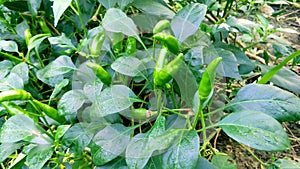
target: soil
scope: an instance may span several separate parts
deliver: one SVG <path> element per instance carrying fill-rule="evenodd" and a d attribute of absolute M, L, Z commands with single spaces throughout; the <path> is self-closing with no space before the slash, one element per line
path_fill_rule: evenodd
<path fill-rule="evenodd" d="M 244 148 L 244 146 L 228 137 L 225 133 L 221 132 L 215 141 L 216 143 L 215 148 L 221 152 L 223 152 L 229 155 L 236 162 L 237 166 L 238 169 L 265 169 L 251 154 L 249 151 Z M 251 149 L 252 152 L 262 161 L 269 164 L 273 161 L 270 160 L 275 160 L 284 158 L 293 160 L 299 162 L 300 162 L 300 124 L 296 123 L 284 123 L 283 125 L 285 128 L 290 138 L 297 139 L 297 141 L 291 141 L 291 147 L 292 147 L 290 151 L 280 152 L 268 152 L 255 150 Z"/>

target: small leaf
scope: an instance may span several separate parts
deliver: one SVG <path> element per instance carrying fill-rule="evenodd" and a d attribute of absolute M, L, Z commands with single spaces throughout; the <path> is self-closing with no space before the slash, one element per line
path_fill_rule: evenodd
<path fill-rule="evenodd" d="M 62 89 L 69 84 L 69 80 L 67 79 L 65 79 L 60 82 L 61 83 L 56 84 L 54 89 L 49 99 L 50 101 L 57 96 Z"/>
<path fill-rule="evenodd" d="M 118 0 L 98 0 L 100 4 L 101 3 L 106 9 L 112 8 L 116 5 L 117 1 Z"/>
<path fill-rule="evenodd" d="M 16 42 L 14 41 L 12 41 L 0 40 L 0 51 L 3 50 L 9 52 L 15 52 L 19 53 L 18 48 L 18 46 Z"/>
<path fill-rule="evenodd" d="M 212 163 L 216 168 L 229 169 L 237 169 L 237 165 L 235 161 L 229 156 L 225 155 L 214 155 L 211 162 L 212 162 Z"/>
<path fill-rule="evenodd" d="M 23 144 L 24 143 L 3 143 L 5 144 L 1 144 L 0 147 L 0 162 L 2 163 L 7 157 L 20 148 Z"/>
<path fill-rule="evenodd" d="M 134 57 L 121 57 L 116 60 L 116 62 L 115 60 L 111 66 L 112 69 L 122 74 L 133 77 L 141 74 L 142 71 L 146 69 L 145 64 L 144 66 L 143 62 L 138 59 Z"/>
<path fill-rule="evenodd" d="M 15 73 L 16 74 L 21 78 L 22 78 L 24 84 L 27 84 L 29 79 L 29 70 L 28 66 L 25 62 L 21 62 L 23 63 L 20 63 L 13 67 L 13 70 L 12 68 L 11 73 Z"/>
<path fill-rule="evenodd" d="M 131 89 L 126 86 L 120 85 L 114 85 L 110 87 L 103 90 L 92 105 L 91 110 L 94 117 L 103 117 L 107 115 L 116 113 L 126 109 L 132 105 L 133 103 L 137 101 L 137 96 L 133 93 Z"/>
<path fill-rule="evenodd" d="M 132 1 L 130 0 L 118 0 L 117 3 L 122 10 Z"/>
<path fill-rule="evenodd" d="M 51 145 L 46 145 L 48 146 L 42 145 L 44 146 L 37 146 L 30 150 L 26 159 L 26 162 L 29 168 L 36 169 L 41 169 L 45 164 L 52 156 L 53 152 Z"/>
<path fill-rule="evenodd" d="M 293 92 L 297 94 L 300 94 L 300 76 L 295 73 L 292 71 L 284 67 L 283 66 L 270 80 L 270 81 L 278 86 L 279 86 Z M 264 65 L 260 65 L 260 66 L 262 70 L 262 74 L 265 74 L 273 68 Z"/>
<path fill-rule="evenodd" d="M 132 129 L 124 126 L 120 124 L 114 124 L 104 128 L 104 129 L 100 131 L 94 136 L 93 141 L 97 146 L 96 149 L 92 149 L 93 162 L 97 165 L 102 165 L 114 159 L 124 152 L 130 140 L 130 135 L 132 131 Z"/>
<path fill-rule="evenodd" d="M 37 35 L 36 35 L 30 38 L 28 44 L 28 50 L 31 51 L 33 49 L 37 47 L 41 44 L 43 40 L 47 38 L 49 35 L 47 34 L 39 34 Z"/>
<path fill-rule="evenodd" d="M 174 12 L 162 4 L 158 2 L 154 1 L 153 1 L 135 0 L 132 5 L 136 7 L 143 11 L 143 13 L 149 14 L 152 15 L 165 16 L 163 17 L 171 18 L 175 15 Z"/>
<path fill-rule="evenodd" d="M 40 7 L 42 0 L 28 0 L 27 3 L 28 1 L 28 6 L 30 11 L 33 16 L 36 16 L 37 14 L 37 12 Z"/>
<path fill-rule="evenodd" d="M 103 26 L 107 31 L 114 32 L 120 32 L 128 36 L 132 36 L 138 39 L 139 38 L 138 33 L 137 27 L 136 26 L 132 20 L 131 18 L 130 18 L 123 12 L 119 9 L 113 8 L 109 8 L 111 9 L 108 9 L 103 19 Z"/>
<path fill-rule="evenodd" d="M 7 60 L 4 60 L 0 62 L 0 80 L 1 80 L 7 76 L 5 75 L 8 75 L 10 71 L 13 67 L 13 63 L 11 61 Z"/>
<path fill-rule="evenodd" d="M 54 45 L 58 45 L 59 47 L 69 49 L 73 51 L 77 50 L 77 48 L 72 44 L 71 39 L 70 39 L 67 37 L 66 36 L 63 32 L 62 35 L 57 37 L 49 37 L 48 39 L 50 43 L 50 44 Z"/>
<path fill-rule="evenodd" d="M 199 137 L 196 131 L 192 130 L 187 132 L 181 133 L 178 143 L 172 146 L 164 156 L 164 160 L 166 161 L 166 168 L 171 168 L 169 169 L 176 168 L 193 168 L 197 165 L 198 159 L 198 154 L 200 146 L 200 142 Z"/>
<path fill-rule="evenodd" d="M 266 168 L 269 169 L 299 169 L 300 167 L 300 163 L 295 161 L 282 159 L 280 159 L 274 162 Z"/>
<path fill-rule="evenodd" d="M 281 151 L 289 149 L 290 145 L 288 137 L 286 133 L 279 122 L 278 122 L 270 116 L 263 113 L 249 110 L 241 110 L 231 114 L 227 116 L 216 125 L 221 127 L 226 134 L 235 140 L 239 142 L 249 146 L 255 149 L 266 151 Z"/>
<path fill-rule="evenodd" d="M 206 13 L 207 8 L 206 5 L 205 5 L 198 3 L 195 3 L 187 5 L 177 13 L 174 17 L 171 22 L 171 27 L 174 33 L 176 38 L 181 42 L 182 42 L 188 37 L 196 33 L 199 28 L 201 22 L 204 18 Z"/>
<path fill-rule="evenodd" d="M 72 0 L 53 0 L 53 6 L 52 6 L 54 17 L 54 26 L 56 27 L 58 22 L 60 18 L 64 12 L 69 6 L 71 4 Z"/>
<path fill-rule="evenodd" d="M 61 125 L 59 126 L 58 127 L 56 131 L 55 138 L 56 142 L 57 141 L 64 135 L 71 126 L 72 125 Z"/>
<path fill-rule="evenodd" d="M 217 169 L 214 165 L 210 163 L 207 159 L 203 158 L 199 158 L 197 164 L 196 168 L 199 169 L 203 169 L 201 168 L 206 169 Z"/>
<path fill-rule="evenodd" d="M 292 94 L 277 87 L 269 85 L 251 84 L 244 87 L 238 92 L 236 97 L 233 102 L 229 103 L 233 106 L 229 108 L 234 111 L 247 110 L 259 111 L 271 116 L 277 120 L 282 122 L 287 121 L 300 121 L 300 99 L 296 96 Z"/>
<path fill-rule="evenodd" d="M 82 90 L 71 90 L 69 91 L 63 95 L 61 99 L 60 99 L 58 104 L 58 108 L 60 115 L 72 115 L 77 114 L 77 110 L 87 101 L 87 99 L 85 95 Z"/>
<path fill-rule="evenodd" d="M 1 129 L 0 136 L 0 142 L 3 143 L 12 143 L 20 141 L 25 139 L 32 138 L 42 135 L 42 134 L 39 129 L 38 130 L 33 121 L 33 120 L 26 116 L 27 115 L 18 114 L 8 119 L 4 124 Z"/>

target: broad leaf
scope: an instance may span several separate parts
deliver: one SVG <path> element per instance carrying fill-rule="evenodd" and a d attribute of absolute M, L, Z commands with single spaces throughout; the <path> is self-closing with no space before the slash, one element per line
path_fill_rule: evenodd
<path fill-rule="evenodd" d="M 33 16 L 36 16 L 37 14 L 37 12 L 40 7 L 42 0 L 28 0 L 27 3 L 28 1 L 28 6 L 30 11 Z"/>
<path fill-rule="evenodd" d="M 123 10 L 131 1 L 132 0 L 118 0 L 117 3 L 119 7 Z"/>
<path fill-rule="evenodd" d="M 92 139 L 96 131 L 104 127 L 103 125 L 96 123 L 89 123 L 91 124 L 85 123 L 78 123 L 76 124 L 67 130 L 67 131 L 64 135 L 62 140 L 65 145 L 68 146 L 72 146 L 76 154 L 81 154 L 84 149 L 85 149 Z"/>
<path fill-rule="evenodd" d="M 269 80 L 276 85 L 286 89 L 293 92 L 297 94 L 300 94 L 300 76 L 295 73 L 292 71 L 284 67 L 283 67 Z M 260 66 L 262 70 L 262 74 L 266 74 L 267 72 L 271 70 L 271 68 L 267 66 L 263 65 L 260 65 Z"/>
<path fill-rule="evenodd" d="M 28 66 L 25 62 L 21 62 L 23 63 L 20 63 L 13 67 L 13 70 L 12 68 L 11 73 L 15 73 L 16 74 L 21 78 L 22 78 L 24 84 L 27 84 L 29 79 L 29 70 Z"/>
<path fill-rule="evenodd" d="M 0 136 L 0 142 L 3 143 L 12 143 L 17 142 L 23 140 L 30 140 L 35 137 L 38 137 L 42 135 L 41 131 L 36 127 L 32 119 L 31 119 L 25 115 L 19 114 L 8 119 L 4 124 L 1 129 Z"/>
<path fill-rule="evenodd" d="M 76 68 L 71 59 L 69 56 L 62 55 L 42 69 L 38 70 L 37 73 L 37 77 L 43 82 L 54 86 L 63 80 L 63 75 L 67 73 L 68 73 Z"/>
<path fill-rule="evenodd" d="M 92 113 L 94 117 L 102 117 L 119 112 L 126 109 L 132 105 L 133 103 L 137 101 L 137 96 L 133 93 L 131 89 L 125 86 L 121 85 L 114 85 L 110 87 L 105 89 L 101 92 L 99 97 L 96 99 L 91 108 Z"/>
<path fill-rule="evenodd" d="M 199 158 L 196 166 L 197 169 L 203 169 L 201 168 L 206 169 L 217 169 L 214 165 L 210 163 L 207 159 L 203 158 Z"/>
<path fill-rule="evenodd" d="M 50 44 L 59 46 L 60 47 L 65 49 L 66 50 L 70 50 L 68 53 L 72 52 L 71 51 L 75 51 L 77 50 L 75 46 L 72 44 L 71 39 L 70 39 L 67 37 L 66 36 L 63 32 L 62 35 L 57 37 L 49 37 L 48 39 L 50 43 Z"/>
<path fill-rule="evenodd" d="M 19 53 L 18 48 L 18 46 L 16 42 L 14 41 L 12 41 L 0 40 L 0 51 L 3 50 L 9 52 L 15 52 Z"/>
<path fill-rule="evenodd" d="M 266 168 L 269 169 L 299 169 L 300 167 L 300 162 L 293 161 L 291 160 L 280 159 L 274 162 Z"/>
<path fill-rule="evenodd" d="M 143 62 L 138 59 L 134 57 L 121 57 L 116 60 L 116 62 L 115 60 L 111 66 L 112 69 L 122 74 L 133 77 L 141 74 L 142 71 L 146 69 L 145 64 L 144 66 Z"/>
<path fill-rule="evenodd" d="M 54 150 L 53 149 L 51 145 L 45 145 L 41 146 L 37 146 L 30 150 L 26 159 L 26 162 L 29 167 L 29 168 L 36 169 L 41 169 L 44 165 L 52 156 Z"/>
<path fill-rule="evenodd" d="M 87 97 L 85 95 L 82 90 L 71 90 L 69 91 L 63 95 L 61 99 L 60 99 L 58 104 L 58 108 L 60 115 L 72 115 L 77 114 L 77 110 L 87 101 Z"/>
<path fill-rule="evenodd" d="M 174 17 L 171 22 L 171 27 L 174 33 L 176 38 L 181 42 L 182 42 L 188 37 L 196 33 L 199 28 L 201 22 L 204 18 L 206 13 L 207 8 L 206 5 L 205 5 L 198 3 L 195 3 L 187 5 L 177 13 Z"/>
<path fill-rule="evenodd" d="M 28 47 L 27 47 L 29 51 L 30 51 L 35 48 L 38 48 L 40 44 L 41 44 L 43 40 L 47 38 L 49 35 L 47 34 L 40 34 L 36 35 L 30 38 L 28 43 Z"/>
<path fill-rule="evenodd" d="M 152 15 L 165 16 L 163 17 L 171 18 L 175 15 L 174 12 L 162 4 L 158 2 L 154 1 L 153 1 L 135 0 L 132 5 L 136 7 L 143 11 L 143 13 L 149 14 Z"/>
<path fill-rule="evenodd" d="M 23 144 L 24 143 L 3 143 L 5 144 L 1 144 L 0 147 L 0 162 L 2 163 L 7 157 L 20 148 Z"/>
<path fill-rule="evenodd" d="M 290 145 L 288 137 L 286 133 L 279 122 L 278 122 L 270 116 L 260 112 L 248 110 L 241 110 L 231 114 L 227 116 L 216 125 L 221 127 L 226 134 L 235 140 L 239 142 L 249 146 L 255 149 L 267 151 L 281 151 L 289 149 Z"/>
<path fill-rule="evenodd" d="M 229 156 L 225 155 L 214 155 L 211 161 L 213 165 L 217 168 L 228 169 L 237 169 L 237 165 L 235 161 Z"/>
<path fill-rule="evenodd" d="M 62 80 L 60 83 L 59 83 L 55 85 L 53 92 L 52 91 L 51 95 L 49 99 L 50 101 L 58 95 L 64 87 L 65 87 L 69 84 L 69 80 L 67 79 Z"/>
<path fill-rule="evenodd" d="M 118 0 L 98 0 L 100 4 L 101 3 L 106 9 L 112 8 L 116 5 L 117 1 Z"/>
<path fill-rule="evenodd" d="M 58 141 L 68 130 L 71 126 L 72 125 L 62 125 L 58 126 L 58 127 L 55 134 L 55 141 Z"/>
<path fill-rule="evenodd" d="M 10 61 L 8 60 L 4 60 L 0 62 L 0 80 L 1 80 L 8 75 L 10 71 L 13 67 L 13 63 Z"/>
<path fill-rule="evenodd" d="M 103 83 L 99 80 L 98 79 L 96 80 L 95 81 L 86 83 L 83 88 L 84 93 L 89 100 L 89 101 L 94 102 L 100 94 L 103 87 Z"/>
<path fill-rule="evenodd" d="M 0 81 L 0 91 L 10 90 L 15 89 L 23 89 L 24 85 L 23 79 L 21 77 L 14 73 L 10 73 L 7 77 L 1 80 Z"/>
<path fill-rule="evenodd" d="M 134 23 L 131 18 L 130 18 L 123 12 L 119 9 L 113 8 L 109 8 L 111 9 L 108 9 L 103 19 L 103 26 L 107 31 L 114 32 L 120 32 L 128 36 L 132 36 L 136 38 L 139 38 L 138 33 L 138 31 L 135 24 Z"/>
<path fill-rule="evenodd" d="M 241 80 L 239 73 L 237 60 L 233 53 L 227 50 L 225 50 L 221 48 L 215 48 L 212 46 L 208 46 L 210 47 L 205 47 L 203 52 L 204 56 L 204 59 L 205 63 L 209 64 L 212 60 L 218 57 L 222 57 L 222 61 L 218 67 L 217 70 L 217 74 L 221 76 L 229 77 L 234 78 Z"/>
<path fill-rule="evenodd" d="M 164 156 L 164 159 L 166 168 L 171 168 L 169 169 L 178 168 L 193 168 L 197 165 L 198 159 L 198 155 L 200 144 L 199 136 L 198 135 L 196 131 L 192 130 L 191 131 L 185 132 L 180 135 L 178 143 L 172 146 Z"/>
<path fill-rule="evenodd" d="M 114 159 L 124 152 L 130 140 L 130 135 L 132 131 L 132 129 L 131 128 L 127 128 L 124 126 L 120 124 L 114 124 L 104 128 L 104 129 L 100 131 L 94 136 L 93 141 L 97 146 L 98 147 L 92 147 L 92 151 L 93 161 L 96 165 L 102 165 Z"/>
<path fill-rule="evenodd" d="M 53 6 L 52 6 L 54 17 L 54 26 L 56 27 L 58 22 L 60 18 L 64 12 L 69 6 L 71 4 L 72 0 L 53 0 Z"/>
<path fill-rule="evenodd" d="M 247 110 L 259 111 L 271 116 L 277 120 L 282 122 L 287 121 L 300 121 L 300 99 L 296 96 L 292 94 L 277 87 L 269 85 L 253 84 L 249 84 L 251 85 L 247 85 L 240 90 L 237 95 L 233 102 L 230 103 L 231 105 L 230 109 L 234 111 Z"/>
<path fill-rule="evenodd" d="M 138 27 L 141 32 L 152 32 L 153 29 L 156 24 L 156 23 L 162 18 L 156 15 L 144 14 L 137 14 L 133 16 L 132 19 L 134 22 Z"/>

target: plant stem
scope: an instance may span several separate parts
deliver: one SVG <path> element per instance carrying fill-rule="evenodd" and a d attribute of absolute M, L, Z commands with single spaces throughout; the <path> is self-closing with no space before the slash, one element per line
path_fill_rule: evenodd
<path fill-rule="evenodd" d="M 77 9 L 77 14 L 79 18 L 80 23 L 83 29 L 85 36 L 87 33 L 87 31 L 84 23 L 82 18 L 81 13 L 79 2 L 79 0 L 75 0 L 76 5 Z"/>
<path fill-rule="evenodd" d="M 251 155 L 252 156 L 262 165 L 265 167 L 269 166 L 268 165 L 268 164 L 260 160 L 251 150 L 251 149 L 244 145 L 240 143 L 239 143 L 242 147 L 246 149 Z"/>
<path fill-rule="evenodd" d="M 206 129 L 205 120 L 202 108 L 202 104 L 203 106 L 202 102 L 200 102 L 197 113 L 196 114 L 194 118 L 193 127 L 193 129 L 195 129 L 199 119 L 200 118 L 201 125 L 203 132 L 202 131 L 203 137 L 203 141 L 205 144 L 206 140 Z"/>

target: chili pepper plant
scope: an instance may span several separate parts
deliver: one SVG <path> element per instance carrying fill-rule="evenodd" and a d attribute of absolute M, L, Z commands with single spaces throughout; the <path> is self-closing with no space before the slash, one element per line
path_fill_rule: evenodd
<path fill-rule="evenodd" d="M 1 0 L 0 5 L 0 82 L 0 156 L 1 168 L 28 168 L 32 169 L 49 168 L 172 168 L 220 168 L 220 162 L 231 158 L 213 146 L 211 141 L 222 131 L 234 140 L 242 144 L 251 152 L 250 148 L 269 152 L 290 151 L 290 140 L 281 123 L 300 121 L 300 99 L 295 95 L 300 93 L 299 87 L 292 85 L 285 86 L 280 77 L 283 70 L 299 81 L 299 76 L 287 69 L 283 69 L 283 65 L 300 55 L 298 50 L 273 68 L 250 59 L 241 48 L 231 41 L 227 41 L 227 35 L 241 31 L 229 24 L 230 29 L 224 29 L 220 25 L 228 19 L 234 0 L 223 3 L 212 1 L 199 2 L 187 1 L 177 2 L 131 0 L 114 1 L 102 0 L 57 0 L 15 1 Z M 279 158 L 274 161 L 264 162 L 258 159 L 261 164 L 269 169 L 283 165 L 291 166 L 300 164 Z M 219 22 L 210 22 L 208 15 L 216 11 L 225 13 Z M 255 74 L 261 79 L 248 84 L 242 83 L 244 79 Z M 263 67 L 267 70 L 262 72 L 258 67 Z"/>

